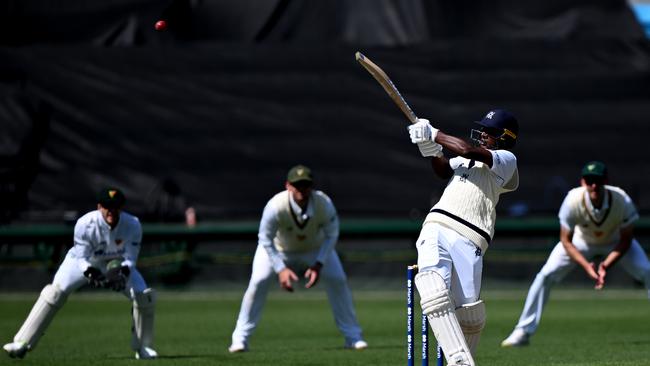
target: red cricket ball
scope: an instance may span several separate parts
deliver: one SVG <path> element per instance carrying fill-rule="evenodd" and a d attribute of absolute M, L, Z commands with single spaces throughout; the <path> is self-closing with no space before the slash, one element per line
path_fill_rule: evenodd
<path fill-rule="evenodd" d="M 155 23 L 155 30 L 159 31 L 163 31 L 167 28 L 167 24 L 165 20 L 160 20 Z"/>

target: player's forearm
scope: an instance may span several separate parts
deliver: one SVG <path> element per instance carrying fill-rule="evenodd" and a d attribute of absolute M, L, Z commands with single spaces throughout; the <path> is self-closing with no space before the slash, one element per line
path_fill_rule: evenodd
<path fill-rule="evenodd" d="M 581 253 L 577 249 L 572 242 L 563 240 L 562 243 L 567 253 L 571 259 L 583 268 L 587 270 L 587 267 L 591 267 L 591 265 Z"/>
<path fill-rule="evenodd" d="M 278 273 L 287 267 L 286 265 L 281 257 L 272 240 L 265 240 L 260 238 L 257 245 L 262 245 L 266 251 L 269 257 L 272 267 L 276 273 Z"/>
<path fill-rule="evenodd" d="M 449 135 L 439 130 L 434 140 L 446 149 L 456 154 L 465 158 L 480 161 L 492 166 L 492 155 L 486 148 L 475 146 L 460 138 Z"/>
<path fill-rule="evenodd" d="M 463 156 L 469 152 L 473 147 L 473 146 L 464 140 L 454 136 L 445 133 L 441 131 L 437 131 L 434 142 L 436 142 L 443 146 L 446 149 L 455 153 L 455 154 Z"/>
<path fill-rule="evenodd" d="M 448 179 L 452 177 L 454 173 L 449 164 L 449 161 L 444 155 L 440 157 L 434 157 L 431 159 L 432 167 L 434 171 L 437 176 L 444 179 Z"/>
<path fill-rule="evenodd" d="M 331 237 L 327 237 L 322 244 L 318 254 L 317 257 L 316 261 L 325 264 L 328 257 L 330 253 L 334 250 L 335 246 L 336 243 L 338 239 L 338 234 L 337 236 Z"/>
<path fill-rule="evenodd" d="M 628 250 L 631 244 L 631 241 L 627 240 L 626 241 L 622 241 L 610 252 L 602 263 L 606 267 L 604 268 L 609 268 L 613 266 Z"/>

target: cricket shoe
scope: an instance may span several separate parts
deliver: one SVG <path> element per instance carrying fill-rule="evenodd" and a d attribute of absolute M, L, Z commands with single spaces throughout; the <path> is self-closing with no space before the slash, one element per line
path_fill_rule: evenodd
<path fill-rule="evenodd" d="M 142 348 L 135 352 L 135 358 L 139 360 L 144 359 L 154 359 L 158 357 L 158 353 L 154 350 L 152 348 L 146 347 L 142 347 Z"/>
<path fill-rule="evenodd" d="M 501 343 L 501 347 L 515 347 L 528 346 L 529 342 L 530 335 L 526 333 L 523 329 L 519 328 L 515 328 L 511 334 L 505 339 Z"/>
<path fill-rule="evenodd" d="M 238 343 L 232 343 L 228 348 L 229 353 L 239 353 L 248 351 L 248 347 L 246 343 L 236 342 Z"/>
<path fill-rule="evenodd" d="M 24 342 L 17 341 L 19 342 L 14 342 L 8 343 L 3 346 L 3 348 L 8 354 L 11 358 L 24 358 L 28 350 L 27 344 Z"/>
<path fill-rule="evenodd" d="M 345 344 L 344 348 L 348 349 L 361 350 L 368 348 L 368 344 L 366 341 L 362 340 L 358 340 L 353 342 L 347 343 Z"/>

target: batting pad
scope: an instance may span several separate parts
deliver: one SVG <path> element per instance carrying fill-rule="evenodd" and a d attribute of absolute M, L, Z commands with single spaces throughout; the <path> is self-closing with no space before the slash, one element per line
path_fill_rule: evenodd
<path fill-rule="evenodd" d="M 475 366 L 470 350 L 467 344 L 453 305 L 444 281 L 440 275 L 432 271 L 425 271 L 417 274 L 415 278 L 415 282 L 421 298 L 421 305 L 423 313 L 426 314 L 430 325 L 438 342 L 441 346 L 444 352 L 448 365 L 454 365 Z"/>
<path fill-rule="evenodd" d="M 153 343 L 154 321 L 154 317 L 156 298 L 156 293 L 154 289 L 149 288 L 140 293 L 132 292 L 133 302 L 133 309 L 132 313 L 133 317 L 133 327 L 131 347 L 136 351 L 144 347 L 148 347 L 151 348 Z"/>
<path fill-rule="evenodd" d="M 57 312 L 65 302 L 67 298 L 67 294 L 63 293 L 57 285 L 47 284 L 41 292 L 40 295 L 22 326 L 14 338 L 14 342 L 24 342 L 30 350 L 34 348 Z"/>
<path fill-rule="evenodd" d="M 478 346 L 481 333 L 485 325 L 486 319 L 485 303 L 481 300 L 479 301 L 463 305 L 456 310 L 459 323 L 471 352 L 474 354 Z"/>

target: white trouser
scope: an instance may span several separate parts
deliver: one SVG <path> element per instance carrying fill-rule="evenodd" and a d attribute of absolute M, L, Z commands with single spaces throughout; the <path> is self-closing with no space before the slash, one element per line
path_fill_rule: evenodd
<path fill-rule="evenodd" d="M 84 276 L 79 265 L 80 260 L 75 258 L 68 254 L 54 276 L 52 284 L 57 285 L 61 291 L 68 295 L 84 285 L 87 284 L 87 280 Z M 125 289 L 122 293 L 130 299 L 133 300 L 131 294 L 131 288 L 135 292 L 140 293 L 144 291 L 147 287 L 145 282 L 142 276 L 136 268 L 131 268 L 130 275 L 126 285 Z M 103 272 L 106 268 L 97 268 Z"/>
<path fill-rule="evenodd" d="M 545 304 L 548 300 L 551 287 L 562 280 L 577 265 L 566 252 L 560 241 L 552 251 L 547 261 L 535 278 L 529 290 L 522 313 L 516 326 L 531 335 L 537 330 Z M 645 253 L 636 239 L 633 239 L 630 248 L 622 258 L 621 257 L 614 267 L 621 266 L 634 278 L 644 283 L 650 297 L 650 263 Z M 600 255 L 605 256 L 612 251 L 615 245 L 598 246 L 590 245 L 576 240 L 573 244 L 584 257 L 589 261 L 595 256 Z"/>
<path fill-rule="evenodd" d="M 41 293 L 27 318 L 14 338 L 14 341 L 20 341 L 27 342 L 30 349 L 34 348 L 54 317 L 56 313 L 65 303 L 69 294 L 87 283 L 87 281 L 80 268 L 80 260 L 75 258 L 68 254 L 57 271 L 51 285 L 47 285 Z M 134 294 L 143 292 L 146 288 L 146 284 L 138 271 L 133 267 L 123 294 L 133 301 Z"/>
<path fill-rule="evenodd" d="M 479 298 L 481 286 L 482 264 L 482 253 L 474 243 L 453 230 L 436 223 L 426 223 L 422 229 L 416 244 L 418 255 L 418 272 L 435 271 L 443 278 L 450 292 L 455 308 L 468 303 L 476 302 Z"/>
<path fill-rule="evenodd" d="M 254 331 L 261 316 L 262 310 L 266 300 L 270 285 L 277 284 L 277 274 L 273 271 L 270 259 L 264 246 L 258 245 L 253 261 L 251 278 L 247 289 L 243 297 L 236 327 L 232 335 L 232 343 L 246 343 Z M 350 290 L 347 283 L 347 278 L 337 255 L 335 251 L 331 251 L 321 270 L 318 286 L 324 286 L 332 309 L 336 325 L 344 336 L 347 344 L 351 344 L 362 339 L 361 329 L 357 321 Z M 315 262 L 318 251 L 297 254 L 281 253 L 288 267 L 295 271 L 304 270 Z M 304 274 L 296 272 L 299 278 Z"/>

